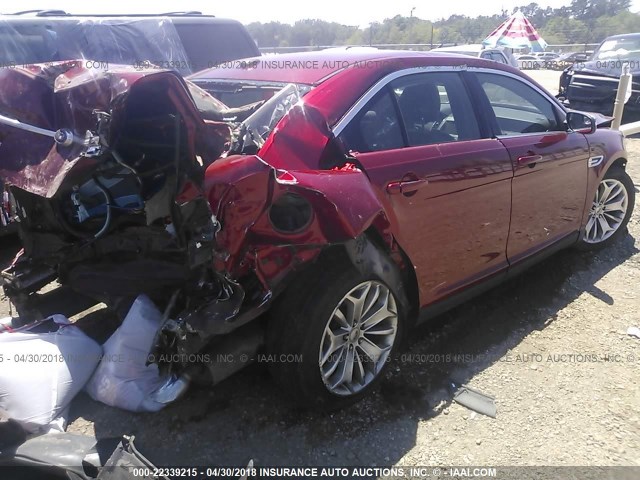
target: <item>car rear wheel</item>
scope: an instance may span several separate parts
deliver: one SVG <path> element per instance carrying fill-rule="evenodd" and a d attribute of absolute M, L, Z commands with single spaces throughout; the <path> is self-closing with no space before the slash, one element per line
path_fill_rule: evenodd
<path fill-rule="evenodd" d="M 282 295 L 272 312 L 267 337 L 271 371 L 276 380 L 287 390 L 295 402 L 303 406 L 332 410 L 346 406 L 358 400 L 372 390 L 381 377 L 401 338 L 404 316 L 398 296 L 394 288 L 375 276 L 363 274 L 351 266 L 344 268 L 346 261 L 331 267 L 319 265 Z"/>
<path fill-rule="evenodd" d="M 588 220 L 582 235 L 580 246 L 587 249 L 601 248 L 613 242 L 624 232 L 633 210 L 635 199 L 635 192 L 632 180 L 623 169 L 614 167 L 607 173 L 598 186 L 590 208 Z"/>

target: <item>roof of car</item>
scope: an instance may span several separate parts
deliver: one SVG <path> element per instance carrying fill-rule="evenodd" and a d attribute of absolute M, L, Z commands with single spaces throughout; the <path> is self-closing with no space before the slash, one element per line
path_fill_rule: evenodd
<path fill-rule="evenodd" d="M 236 80 L 293 83 L 314 85 L 320 83 L 333 74 L 350 66 L 365 68 L 380 69 L 388 68 L 395 61 L 416 66 L 443 65 L 450 63 L 454 65 L 487 66 L 495 66 L 495 62 L 491 62 L 459 54 L 394 50 L 379 50 L 371 48 L 333 48 L 320 51 L 291 53 L 259 57 L 234 61 L 224 65 L 197 73 L 190 77 L 191 80 Z"/>
<path fill-rule="evenodd" d="M 228 18 L 222 18 L 211 15 L 204 14 L 198 11 L 168 12 L 153 14 L 78 14 L 69 13 L 60 10 L 29 10 L 10 14 L 4 13 L 0 13 L 0 21 L 4 22 L 21 24 L 26 23 L 35 23 L 57 21 L 87 21 L 94 20 L 98 21 L 117 20 L 128 21 L 145 20 L 165 18 L 170 20 L 175 24 L 214 24 L 218 25 L 227 24 L 242 25 L 239 21 Z"/>
<path fill-rule="evenodd" d="M 629 33 L 614 35 L 605 38 L 604 41 L 617 39 L 633 37 L 640 37 L 640 32 L 635 32 L 637 33 Z"/>
<path fill-rule="evenodd" d="M 112 13 L 107 14 L 89 13 L 77 14 L 69 13 L 63 10 L 55 9 L 35 9 L 31 10 L 26 10 L 13 13 L 4 13 L 0 14 L 4 16 L 19 17 L 105 17 L 159 17 L 163 16 L 180 17 L 184 16 L 195 17 L 217 18 L 213 15 L 206 15 L 199 11 L 178 11 L 158 13 L 132 14 L 128 13 L 124 14 Z"/>
<path fill-rule="evenodd" d="M 486 48 L 481 44 L 467 44 L 463 45 L 458 45 L 446 47 L 439 47 L 431 50 L 435 52 L 441 51 L 439 52 L 471 52 L 471 51 L 479 53 Z"/>
<path fill-rule="evenodd" d="M 57 10 L 33 10 L 9 14 L 0 13 L 0 20 L 4 22 L 15 22 L 19 23 L 34 22 L 66 21 L 77 20 L 106 20 L 110 19 L 127 20 L 139 20 L 163 18 L 167 18 L 176 23 L 184 23 L 231 24 L 241 24 L 237 20 L 226 18 L 222 18 L 211 15 L 205 15 L 198 12 L 170 12 L 155 14 L 72 14 Z"/>

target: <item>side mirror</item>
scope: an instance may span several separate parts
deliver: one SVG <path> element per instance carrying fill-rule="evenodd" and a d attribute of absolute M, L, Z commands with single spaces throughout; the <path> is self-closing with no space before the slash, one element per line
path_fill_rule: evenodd
<path fill-rule="evenodd" d="M 596 122 L 594 118 L 587 114 L 582 112 L 571 111 L 567 113 L 566 120 L 567 127 L 571 130 L 575 131 L 580 133 L 587 134 L 595 132 L 596 128 Z"/>

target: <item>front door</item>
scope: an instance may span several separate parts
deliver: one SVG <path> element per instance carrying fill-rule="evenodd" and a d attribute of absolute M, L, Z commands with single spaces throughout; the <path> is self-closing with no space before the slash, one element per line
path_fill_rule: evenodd
<path fill-rule="evenodd" d="M 514 170 L 511 223 L 507 251 L 509 262 L 514 263 L 569 235 L 575 234 L 579 230 L 583 214 L 587 185 L 589 150 L 587 141 L 583 134 L 566 130 L 561 110 L 539 90 L 522 79 L 498 73 L 475 73 L 476 77 L 487 96 L 495 118 L 496 135 L 509 151 Z"/>

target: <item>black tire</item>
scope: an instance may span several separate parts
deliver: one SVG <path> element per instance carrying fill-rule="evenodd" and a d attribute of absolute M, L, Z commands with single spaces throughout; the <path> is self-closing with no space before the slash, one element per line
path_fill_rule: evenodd
<path fill-rule="evenodd" d="M 623 186 L 626 191 L 628 202 L 626 214 L 614 233 L 603 241 L 596 243 L 590 243 L 585 241 L 586 231 L 586 227 L 581 233 L 581 237 L 577 247 L 582 250 L 598 250 L 604 248 L 618 240 L 619 238 L 627 233 L 627 225 L 634 209 L 635 201 L 635 187 L 632 180 L 623 168 L 619 167 L 612 167 L 606 173 L 601 182 L 608 179 L 613 179 L 619 181 Z M 591 204 L 587 207 L 591 209 Z"/>
<path fill-rule="evenodd" d="M 373 280 L 387 287 L 396 299 L 400 299 L 399 286 L 391 286 L 373 274 L 364 274 L 357 270 L 345 255 L 339 254 L 324 257 L 296 279 L 280 297 L 271 310 L 267 332 L 266 347 L 270 359 L 269 368 L 273 377 L 286 391 L 292 401 L 299 406 L 329 411 L 345 407 L 356 402 L 373 390 L 382 377 L 401 342 L 406 315 L 401 301 L 396 300 L 398 314 L 396 335 L 388 358 L 372 381 L 357 392 L 349 395 L 338 395 L 330 391 L 322 379 L 319 362 L 320 347 L 326 326 L 334 311 L 346 294 L 363 282 Z"/>

